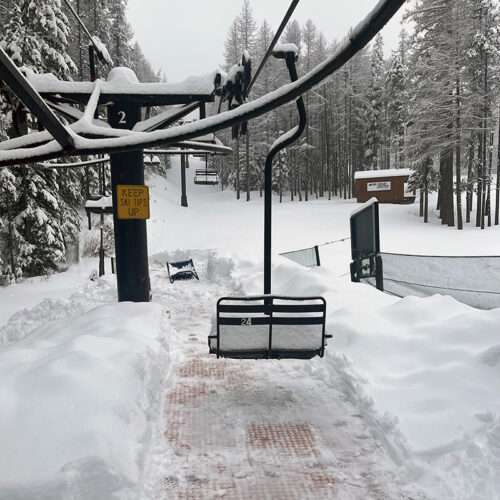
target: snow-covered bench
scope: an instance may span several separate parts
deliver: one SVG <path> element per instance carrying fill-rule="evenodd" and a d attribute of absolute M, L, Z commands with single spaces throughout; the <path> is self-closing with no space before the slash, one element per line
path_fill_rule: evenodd
<path fill-rule="evenodd" d="M 215 354 L 219 357 L 240 358 L 290 358 L 309 359 L 317 355 L 323 357 L 327 338 L 332 337 L 325 332 L 326 302 L 323 297 L 287 297 L 267 295 L 250 297 L 225 297 L 218 300 L 216 320 L 209 338 L 210 353 Z"/>

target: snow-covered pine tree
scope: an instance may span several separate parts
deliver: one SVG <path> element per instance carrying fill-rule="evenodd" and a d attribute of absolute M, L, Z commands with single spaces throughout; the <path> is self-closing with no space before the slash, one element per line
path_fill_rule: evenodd
<path fill-rule="evenodd" d="M 114 62 L 115 66 L 131 67 L 131 59 L 132 49 L 131 44 L 133 33 L 126 16 L 126 11 L 128 0 L 111 0 L 109 4 L 109 15 L 111 22 L 111 32 L 110 47 L 108 47 L 111 56 Z"/>
<path fill-rule="evenodd" d="M 43 275 L 57 270 L 58 264 L 65 261 L 65 248 L 63 232 L 61 224 L 61 212 L 59 203 L 54 193 L 58 192 L 59 187 L 56 180 L 56 173 L 33 167 L 23 167 L 24 172 L 19 185 L 18 207 L 16 211 L 16 226 L 21 235 L 17 258 L 17 265 L 22 271 L 24 275 L 33 276 Z"/>
<path fill-rule="evenodd" d="M 238 38 L 242 52 L 246 51 L 252 60 L 255 54 L 257 29 L 256 24 L 250 4 L 250 0 L 244 0 L 237 22 Z M 247 129 L 245 136 L 245 181 L 246 201 L 250 201 L 251 177 L 251 157 L 252 157 L 250 141 L 250 137 L 253 133 L 253 124 L 249 123 Z"/>
<path fill-rule="evenodd" d="M 111 51 L 110 35 L 113 31 L 111 26 L 111 22 L 108 4 L 115 0 L 70 0 L 73 7 L 89 30 L 92 35 L 98 37 L 101 42 Z M 78 71 L 72 75 L 74 80 L 85 81 L 90 80 L 90 74 L 88 50 L 89 42 L 87 35 L 84 33 L 79 23 L 77 23 L 69 9 L 64 2 L 63 9 L 70 21 L 71 29 L 68 38 L 68 53 L 76 64 Z M 96 57 L 97 66 L 96 68 L 98 77 L 105 77 L 109 68 L 103 68 L 102 69 Z"/>
<path fill-rule="evenodd" d="M 318 34 L 317 28 L 309 18 L 302 29 L 302 34 L 303 56 L 301 60 L 301 64 L 303 73 L 307 73 L 314 67 L 315 61 L 315 52 L 317 44 Z M 305 131 L 305 137 L 301 142 L 300 152 L 302 152 L 305 201 L 308 201 L 309 191 L 312 186 L 311 166 L 312 162 L 312 156 L 314 149 L 313 140 L 311 130 L 311 120 L 308 119 Z M 309 114 L 310 108 L 313 98 L 311 92 L 307 92 L 304 97 L 306 108 Z"/>
<path fill-rule="evenodd" d="M 328 118 L 327 82 L 325 82 L 316 90 L 316 95 L 317 101 L 314 109 L 312 109 L 317 138 L 316 171 L 316 185 L 315 190 L 318 196 L 323 198 L 329 174 L 329 170 L 328 137 L 329 133 Z M 327 57 L 328 49 L 328 45 L 325 37 L 322 32 L 319 32 L 314 54 L 315 64 L 318 64 Z"/>
<path fill-rule="evenodd" d="M 232 67 L 240 61 L 241 55 L 238 28 L 238 18 L 236 18 L 230 26 L 225 42 L 224 59 L 224 70 L 228 73 Z M 234 153 L 226 162 L 227 182 L 232 185 L 236 193 L 236 198 L 240 199 L 240 182 L 239 139 L 236 139 L 232 147 Z M 231 131 L 224 131 L 221 135 L 225 143 L 229 143 L 231 140 Z"/>
<path fill-rule="evenodd" d="M 10 233 L 11 259 L 23 274 L 34 275 L 56 269 L 57 263 L 63 261 L 65 247 L 61 221 L 66 219 L 66 214 L 60 210 L 59 196 L 60 188 L 56 180 L 56 173 L 46 170 L 35 171 L 31 166 L 11 169 L 16 179 L 18 197 L 12 205 Z M 18 66 L 25 66 L 36 72 L 49 72 L 62 79 L 69 77 L 70 72 L 76 69 L 65 49 L 67 44 L 68 20 L 61 8 L 60 0 L 23 0 L 14 6 L 10 20 L 5 28 L 3 37 L 0 43 Z M 13 98 L 8 89 L 2 89 L 4 108 L 11 120 L 11 136 L 27 133 L 34 126 L 22 105 Z"/>
<path fill-rule="evenodd" d="M 302 177 L 301 166 L 301 160 L 299 157 L 299 142 L 288 147 L 286 156 L 289 173 L 290 197 L 293 202 L 294 196 L 298 196 L 300 201 L 302 198 L 302 188 L 301 181 Z M 300 76 L 302 72 L 302 30 L 298 22 L 294 18 L 287 26 L 284 31 L 283 38 L 283 43 L 292 43 L 297 47 L 299 55 L 298 71 Z M 283 108 L 277 110 L 277 121 L 276 134 L 280 129 L 289 130 L 297 113 L 295 103 L 291 103 Z M 280 68 L 279 76 L 283 75 L 278 81 L 283 84 L 289 80 L 288 76 L 284 70 Z"/>
<path fill-rule="evenodd" d="M 262 170 L 266 156 L 274 136 L 274 128 L 277 118 L 277 111 L 273 111 L 264 115 L 257 120 L 252 128 L 252 140 L 255 158 L 256 168 Z M 272 90 L 277 86 L 278 61 L 271 57 L 263 68 L 252 90 L 252 98 L 256 98 L 266 94 Z M 255 48 L 255 60 L 257 65 L 262 60 L 271 42 L 274 35 L 268 22 L 264 20 L 257 34 Z M 259 183 L 258 187 L 262 196 L 262 183 Z M 259 178 L 263 179 L 262 172 Z"/>
<path fill-rule="evenodd" d="M 485 216 L 488 216 L 488 221 L 491 225 L 491 212 L 489 205 L 489 187 L 491 180 L 491 165 L 489 149 L 489 136 L 495 126 L 492 117 L 492 109 L 498 95 L 498 68 L 500 45 L 498 25 L 499 21 L 499 9 L 498 2 L 491 0 L 463 0 L 468 14 L 470 34 L 466 41 L 468 59 L 467 64 L 471 93 L 471 105 L 475 112 L 475 118 L 473 126 L 477 131 L 475 135 L 475 140 L 477 147 L 472 146 L 468 150 L 473 154 L 476 149 L 476 160 L 472 163 L 476 165 L 477 195 L 476 226 L 485 228 Z M 467 217 L 471 208 L 470 197 L 468 196 Z"/>
<path fill-rule="evenodd" d="M 408 74 L 408 69 L 405 61 L 406 57 L 406 32 L 402 29 L 398 50 L 393 52 L 390 63 L 390 67 L 387 78 L 387 118 L 388 132 L 390 139 L 390 151 L 394 158 L 394 163 L 397 168 L 404 168 L 404 137 L 406 125 L 408 121 L 408 94 L 407 90 Z"/>
<path fill-rule="evenodd" d="M 155 82 L 159 81 L 157 76 L 154 71 L 151 65 L 144 55 L 138 42 L 136 40 L 132 47 L 130 61 L 131 59 L 131 68 L 135 73 L 140 82 L 148 83 L 149 82 Z"/>
<path fill-rule="evenodd" d="M 462 47 L 468 33 L 467 12 L 464 8 L 463 0 L 452 2 L 448 0 L 418 0 L 409 14 L 415 25 L 415 33 L 411 40 L 411 111 L 409 133 L 407 145 L 410 158 L 414 164 L 420 164 L 426 156 L 439 157 L 440 173 L 439 205 L 442 223 L 450 226 L 454 226 L 453 175 L 454 156 L 459 171 L 461 154 L 460 147 L 462 137 L 461 130 L 467 107 L 463 72 L 465 52 Z M 458 200 L 460 198 L 460 172 L 457 173 Z M 458 222 L 461 229 L 461 209 L 458 205 Z"/>
<path fill-rule="evenodd" d="M 384 125 L 384 118 L 383 114 L 384 104 L 384 94 L 385 66 L 383 54 L 383 40 L 380 32 L 375 39 L 371 54 L 370 72 L 370 78 L 368 88 L 367 100 L 364 111 L 366 123 L 365 146 L 364 157 L 366 170 L 381 169 L 381 159 L 382 133 Z"/>
<path fill-rule="evenodd" d="M 6 284 L 10 284 L 16 270 L 16 260 L 15 256 L 17 248 L 16 243 L 16 234 L 13 216 L 13 209 L 17 199 L 17 193 L 16 178 L 10 169 L 6 168 L 0 168 L 0 229 L 1 233 L 0 246 L 0 260 L 2 265 L 2 282 Z"/>

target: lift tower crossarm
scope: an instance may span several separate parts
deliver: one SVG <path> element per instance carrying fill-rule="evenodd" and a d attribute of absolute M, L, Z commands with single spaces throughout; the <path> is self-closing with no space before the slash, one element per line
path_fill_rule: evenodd
<path fill-rule="evenodd" d="M 75 144 L 72 136 L 68 129 L 64 126 L 38 93 L 22 74 L 2 48 L 0 46 L 0 80 L 3 80 L 12 90 L 21 101 L 49 132 L 64 150 L 70 150 L 75 148 Z"/>

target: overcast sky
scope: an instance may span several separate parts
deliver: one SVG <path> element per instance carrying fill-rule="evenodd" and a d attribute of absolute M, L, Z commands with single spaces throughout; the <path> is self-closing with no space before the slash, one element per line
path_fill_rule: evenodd
<path fill-rule="evenodd" d="M 191 75 L 201 75 L 218 68 L 223 62 L 224 43 L 229 27 L 242 8 L 243 0 L 129 0 L 129 19 L 139 43 L 155 70 L 163 69 L 169 82 L 180 81 Z M 377 4 L 377 0 L 300 0 L 293 17 L 302 25 L 310 18 L 330 43 L 333 39 L 340 39 L 353 27 Z M 290 0 L 251 0 L 253 14 L 259 27 L 264 18 L 268 21 L 275 32 L 290 4 Z M 383 30 L 386 55 L 397 46 L 397 40 L 401 27 L 400 22 L 403 8 Z"/>

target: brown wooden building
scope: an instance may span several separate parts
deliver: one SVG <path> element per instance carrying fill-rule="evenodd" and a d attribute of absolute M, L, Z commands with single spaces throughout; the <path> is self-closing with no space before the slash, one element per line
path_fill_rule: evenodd
<path fill-rule="evenodd" d="M 357 198 L 357 203 L 363 203 L 374 197 L 381 203 L 413 203 L 415 200 L 415 194 L 408 190 L 408 179 L 412 172 L 410 169 L 389 169 L 386 170 L 359 171 L 355 173 L 354 179 L 356 184 Z"/>

